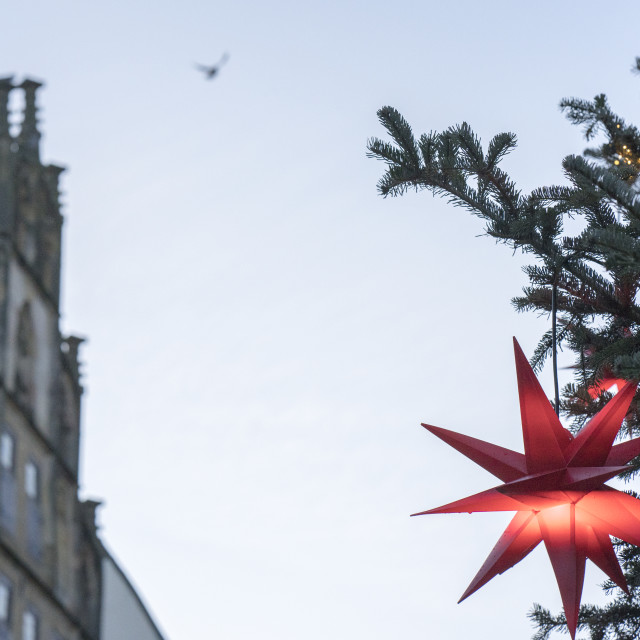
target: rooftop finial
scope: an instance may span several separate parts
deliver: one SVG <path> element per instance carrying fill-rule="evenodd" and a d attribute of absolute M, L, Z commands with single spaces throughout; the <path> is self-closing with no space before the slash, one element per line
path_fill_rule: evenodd
<path fill-rule="evenodd" d="M 40 133 L 37 127 L 36 91 L 43 84 L 31 79 L 25 79 L 20 86 L 24 91 L 25 97 L 25 104 L 23 121 L 19 137 L 21 149 L 34 160 L 39 160 L 39 147 Z"/>
<path fill-rule="evenodd" d="M 0 78 L 0 138 L 4 138 L 9 137 L 9 120 L 8 103 L 9 93 L 13 87 L 13 76 Z"/>

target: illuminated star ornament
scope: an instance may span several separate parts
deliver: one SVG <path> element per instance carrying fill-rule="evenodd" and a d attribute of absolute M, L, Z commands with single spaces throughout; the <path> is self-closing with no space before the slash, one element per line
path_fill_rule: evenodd
<path fill-rule="evenodd" d="M 605 485 L 606 481 L 627 469 L 626 463 L 640 454 L 640 437 L 614 446 L 614 442 L 635 393 L 637 382 L 627 382 L 613 398 L 574 436 L 562 426 L 521 349 L 514 337 L 514 344 L 525 455 L 484 441 L 426 424 L 421 425 L 501 480 L 504 484 L 463 499 L 413 515 L 502 511 L 517 512 L 460 600 L 462 601 L 494 577 L 506 571 L 528 555 L 543 540 L 558 583 L 571 638 L 575 636 L 587 557 L 600 568 L 627 594 L 628 588 L 611 542 L 610 535 L 640 547 L 640 500 Z"/>

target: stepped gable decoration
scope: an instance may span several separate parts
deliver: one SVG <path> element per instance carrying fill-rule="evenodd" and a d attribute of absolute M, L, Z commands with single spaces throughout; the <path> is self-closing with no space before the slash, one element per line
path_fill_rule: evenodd
<path fill-rule="evenodd" d="M 636 391 L 637 381 L 626 382 L 617 394 L 574 436 L 562 426 L 521 349 L 514 337 L 514 344 L 524 444 L 524 454 L 448 430 L 425 424 L 426 429 L 500 479 L 504 484 L 460 500 L 413 515 L 472 512 L 517 511 L 514 517 L 459 602 L 466 598 L 497 575 L 503 573 L 528 555 L 543 540 L 558 583 L 571 638 L 575 636 L 587 557 L 604 571 L 619 587 L 628 593 L 628 588 L 611 542 L 610 535 L 640 547 L 640 500 L 603 484 L 627 468 L 625 464 L 640 454 L 640 437 L 615 445 L 613 444 Z"/>

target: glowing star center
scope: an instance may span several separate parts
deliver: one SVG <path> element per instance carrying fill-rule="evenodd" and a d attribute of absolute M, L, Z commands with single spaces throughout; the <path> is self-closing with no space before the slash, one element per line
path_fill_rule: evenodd
<path fill-rule="evenodd" d="M 429 431 L 500 479 L 504 484 L 443 506 L 412 515 L 447 513 L 502 511 L 517 512 L 462 597 L 462 601 L 494 577 L 515 565 L 543 541 L 552 564 L 561 595 L 570 634 L 575 637 L 587 557 L 604 571 L 621 589 L 629 591 L 611 542 L 610 535 L 640 547 L 640 500 L 603 484 L 626 469 L 626 464 L 640 453 L 640 437 L 614 446 L 614 442 L 636 390 L 637 382 L 627 382 L 608 404 L 585 425 L 575 437 L 563 428 L 517 342 L 514 337 L 514 344 L 525 455 L 481 440 L 429 425 L 422 424 Z"/>

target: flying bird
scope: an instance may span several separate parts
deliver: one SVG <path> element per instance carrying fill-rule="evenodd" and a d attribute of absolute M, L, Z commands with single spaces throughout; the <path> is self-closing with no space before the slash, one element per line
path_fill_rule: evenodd
<path fill-rule="evenodd" d="M 222 66 L 225 64 L 229 57 L 228 53 L 224 53 L 220 60 L 217 64 L 211 66 L 209 65 L 204 65 L 196 63 L 195 68 L 204 73 L 207 80 L 210 80 L 216 76 L 219 72 Z"/>

